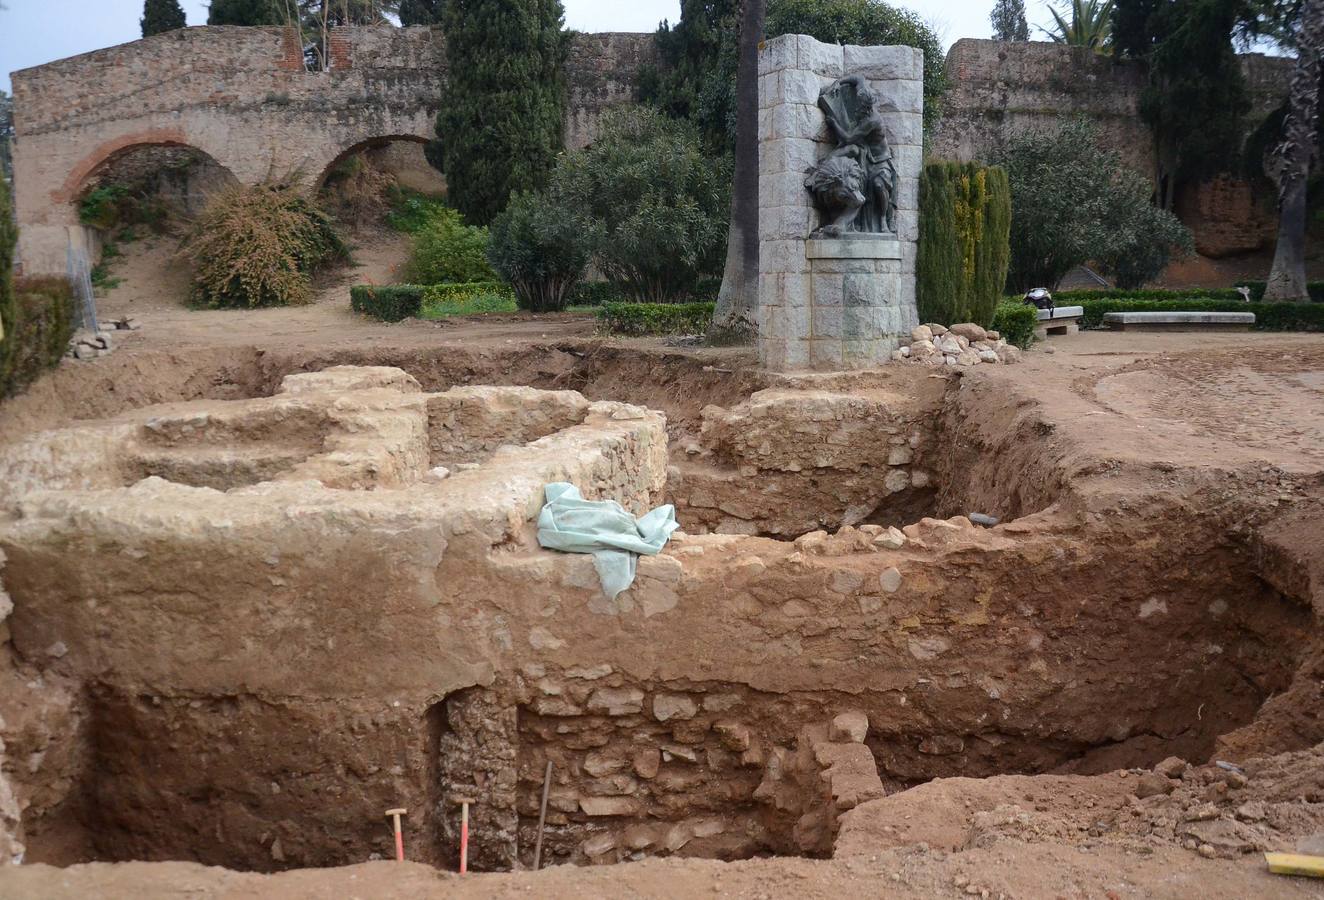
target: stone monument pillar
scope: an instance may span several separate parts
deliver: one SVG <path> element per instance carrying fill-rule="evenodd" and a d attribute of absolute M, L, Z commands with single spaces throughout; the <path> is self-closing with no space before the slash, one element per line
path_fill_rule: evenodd
<path fill-rule="evenodd" d="M 906 46 L 846 46 L 822 43 L 806 35 L 785 35 L 766 42 L 759 56 L 760 216 L 759 351 L 762 366 L 778 371 L 864 368 L 884 363 L 918 322 L 915 301 L 915 267 L 918 232 L 918 185 L 922 160 L 922 52 Z"/>

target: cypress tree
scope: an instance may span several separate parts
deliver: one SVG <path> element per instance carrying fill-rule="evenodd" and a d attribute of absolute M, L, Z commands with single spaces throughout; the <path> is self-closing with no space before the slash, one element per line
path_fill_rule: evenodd
<path fill-rule="evenodd" d="M 952 164 L 939 162 L 926 165 L 921 173 L 919 194 L 920 212 L 920 231 L 918 243 L 916 285 L 919 321 L 951 325 L 961 302 L 961 278 L 962 262 L 958 239 Z"/>
<path fill-rule="evenodd" d="M 186 23 L 185 13 L 180 6 L 178 0 L 145 0 L 143 14 L 140 22 L 143 38 L 156 34 L 185 27 Z"/>
<path fill-rule="evenodd" d="M 448 79 L 436 125 L 443 169 L 447 177 L 449 199 L 471 224 L 486 224 L 504 209 L 512 192 L 542 188 L 563 146 L 563 113 L 566 88 L 564 69 L 569 37 L 563 29 L 563 8 L 560 0 L 448 0 L 443 16 L 448 58 Z"/>
<path fill-rule="evenodd" d="M 254 26 L 285 25 L 287 17 L 282 10 L 279 0 L 211 0 L 207 25 L 231 25 Z"/>

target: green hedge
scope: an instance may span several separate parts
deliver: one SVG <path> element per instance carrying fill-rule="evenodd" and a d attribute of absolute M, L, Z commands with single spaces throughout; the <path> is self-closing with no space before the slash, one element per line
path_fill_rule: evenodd
<path fill-rule="evenodd" d="M 1010 259 L 1011 198 L 1006 172 L 998 167 L 985 167 L 972 163 L 934 162 L 923 167 L 919 193 L 920 217 L 916 285 L 917 302 L 921 321 L 948 325 L 960 322 L 974 322 L 988 327 L 1002 298 Z"/>
<path fill-rule="evenodd" d="M 35 380 L 45 370 L 56 366 L 65 355 L 74 330 L 74 298 L 69 282 L 61 277 L 34 277 L 13 280 L 14 301 L 5 315 L 5 333 L 0 342 L 0 397 L 11 396 Z"/>
<path fill-rule="evenodd" d="M 387 322 L 397 322 L 410 317 L 416 317 L 420 314 L 424 293 L 428 290 L 428 286 L 420 285 L 356 285 L 351 288 L 351 307 L 355 312 L 374 317 Z"/>
<path fill-rule="evenodd" d="M 712 318 L 715 302 L 672 303 L 637 303 L 609 302 L 600 306 L 596 314 L 602 330 L 615 334 L 636 336 L 649 335 L 701 334 L 706 332 Z"/>
<path fill-rule="evenodd" d="M 1000 336 L 1008 342 L 1026 350 L 1034 340 L 1034 333 L 1038 322 L 1037 310 L 1034 306 L 1018 301 L 1005 301 L 997 307 L 993 319 L 992 328 L 1000 333 Z"/>
<path fill-rule="evenodd" d="M 1127 300 L 1104 299 L 1079 301 L 1072 304 L 1082 306 L 1084 311 L 1080 324 L 1084 328 L 1102 328 L 1104 314 L 1112 312 L 1155 312 L 1178 311 L 1203 312 L 1251 312 L 1256 315 L 1255 330 L 1268 331 L 1324 331 L 1324 304 L 1282 303 L 1249 303 L 1239 300 L 1234 301 L 1205 299 L 1165 301 Z"/>
<path fill-rule="evenodd" d="M 1243 302 L 1239 291 L 1234 288 L 1155 289 L 1132 290 L 1110 289 L 1084 289 L 1056 291 L 1053 295 L 1056 306 L 1077 305 L 1084 301 L 1097 300 L 1128 300 L 1151 301 L 1192 300 L 1223 300 Z M 1266 284 L 1262 281 L 1243 281 L 1238 284 L 1249 288 L 1252 300 L 1258 303 L 1263 297 Z M 1307 286 L 1312 302 L 1324 302 L 1324 282 L 1310 282 Z"/>

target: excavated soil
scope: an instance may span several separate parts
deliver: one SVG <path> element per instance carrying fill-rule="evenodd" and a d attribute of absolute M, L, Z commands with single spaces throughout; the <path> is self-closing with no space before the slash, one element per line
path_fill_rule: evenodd
<path fill-rule="evenodd" d="M 595 338 L 590 321 L 502 317 L 466 324 L 377 326 L 353 321 L 329 295 L 313 307 L 240 315 L 133 306 L 144 326 L 108 358 L 66 365 L 0 409 L 0 454 L 11 491 L 0 507 L 1 582 L 10 595 L 0 716 L 25 863 L 0 870 L 0 896 L 672 896 L 697 894 L 1069 897 L 1324 896 L 1319 883 L 1267 875 L 1260 854 L 1324 841 L 1324 562 L 1324 340 L 1314 337 L 1085 334 L 1056 339 L 1015 366 L 982 366 L 959 377 L 912 365 L 842 376 L 779 376 L 754 370 L 749 352 Z M 641 565 L 637 587 L 608 602 L 586 560 L 538 551 L 531 526 L 539 484 L 559 476 L 640 510 L 673 501 L 685 535 Z M 474 876 L 455 877 L 455 796 L 475 797 Z M 555 764 L 543 860 L 567 864 L 527 873 L 546 762 Z M 366 861 L 392 853 L 381 810 L 406 805 L 410 865 Z M 1002 522 L 981 530 L 962 517 L 978 511 Z"/>

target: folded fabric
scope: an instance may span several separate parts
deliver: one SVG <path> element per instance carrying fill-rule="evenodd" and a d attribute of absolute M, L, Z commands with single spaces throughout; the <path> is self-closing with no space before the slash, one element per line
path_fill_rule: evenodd
<path fill-rule="evenodd" d="M 635 577 L 638 554 L 657 555 L 678 526 L 672 504 L 660 506 L 637 519 L 614 501 L 588 501 L 583 499 L 578 489 L 570 483 L 556 482 L 545 485 L 545 503 L 538 517 L 538 541 L 543 548 L 592 554 L 604 592 L 612 599 L 631 585 Z"/>

